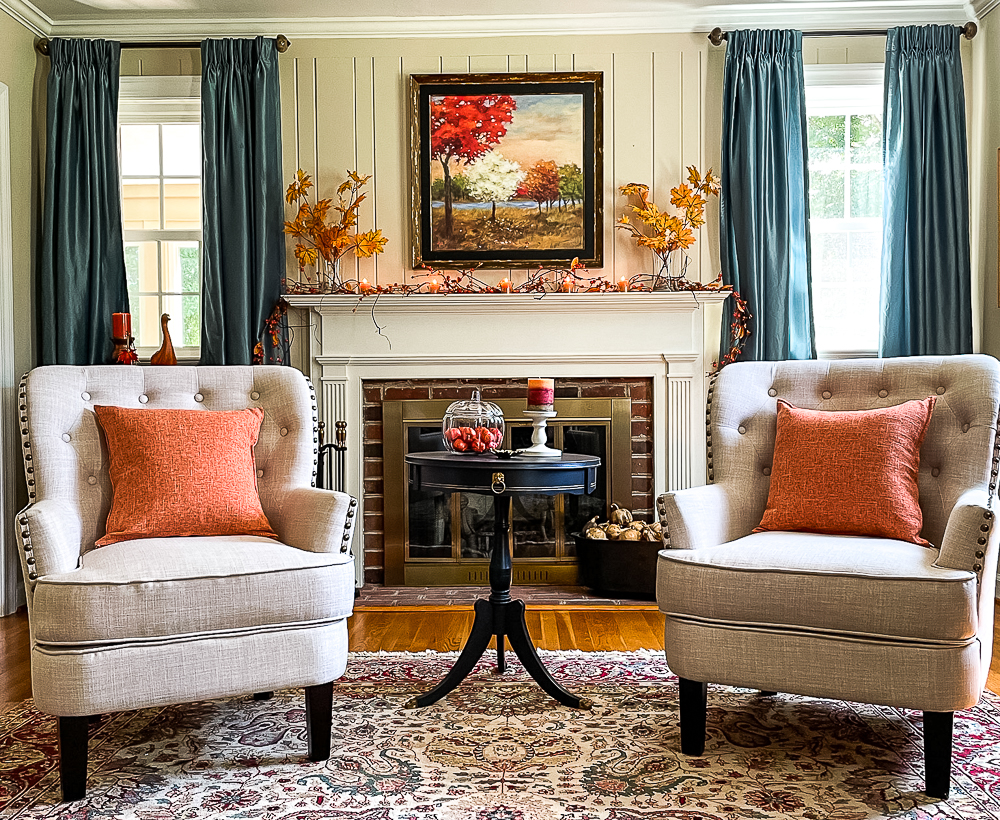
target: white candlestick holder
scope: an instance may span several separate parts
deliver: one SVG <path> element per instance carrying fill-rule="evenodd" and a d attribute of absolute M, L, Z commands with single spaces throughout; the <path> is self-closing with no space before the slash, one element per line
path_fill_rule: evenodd
<path fill-rule="evenodd" d="M 533 428 L 532 437 L 532 447 L 521 450 L 519 454 L 523 456 L 550 458 L 561 458 L 562 451 L 547 446 L 547 435 L 546 430 L 547 420 L 556 416 L 557 411 L 538 411 L 526 410 L 524 415 L 531 419 Z"/>

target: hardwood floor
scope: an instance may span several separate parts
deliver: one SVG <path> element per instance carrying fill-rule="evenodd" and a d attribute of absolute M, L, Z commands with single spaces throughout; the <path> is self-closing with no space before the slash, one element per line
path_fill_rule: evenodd
<path fill-rule="evenodd" d="M 527 612 L 528 629 L 539 649 L 578 649 L 586 651 L 653 649 L 663 649 L 663 615 L 653 608 L 641 607 L 600 608 L 596 607 L 540 607 Z M 350 648 L 354 651 L 447 651 L 460 649 L 471 628 L 473 613 L 471 608 L 449 606 L 445 607 L 395 607 L 380 609 L 360 609 L 348 620 Z M 30 674 L 28 652 L 28 631 L 26 610 L 0 619 L 0 712 L 12 704 L 30 697 Z M 993 693 L 1000 693 L 1000 612 L 994 626 L 994 655 L 987 686 Z"/>

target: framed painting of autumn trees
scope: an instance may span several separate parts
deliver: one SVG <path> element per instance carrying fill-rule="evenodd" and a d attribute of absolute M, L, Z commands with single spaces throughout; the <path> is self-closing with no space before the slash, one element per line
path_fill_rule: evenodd
<path fill-rule="evenodd" d="M 412 245 L 414 266 L 507 268 L 569 265 L 574 258 L 591 267 L 603 266 L 603 206 L 602 72 L 579 73 L 411 75 Z"/>

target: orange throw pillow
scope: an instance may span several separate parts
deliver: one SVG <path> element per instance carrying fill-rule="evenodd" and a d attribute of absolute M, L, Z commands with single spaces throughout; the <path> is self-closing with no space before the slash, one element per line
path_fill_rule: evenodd
<path fill-rule="evenodd" d="M 803 531 L 833 534 L 880 536 L 925 545 L 929 543 L 919 536 L 923 514 L 919 505 L 918 482 L 920 451 L 937 397 L 932 396 L 891 407 L 867 411 L 821 411 L 797 408 L 778 399 L 777 428 L 769 494 L 764 517 L 755 531 Z"/>
<path fill-rule="evenodd" d="M 250 535 L 277 537 L 263 512 L 258 495 L 253 448 L 257 441 L 264 413 L 258 408 L 224 412 L 163 409 L 142 409 L 95 405 L 94 410 L 108 442 L 113 499 L 104 536 L 95 543 L 101 546 L 132 539 L 173 536 Z"/>

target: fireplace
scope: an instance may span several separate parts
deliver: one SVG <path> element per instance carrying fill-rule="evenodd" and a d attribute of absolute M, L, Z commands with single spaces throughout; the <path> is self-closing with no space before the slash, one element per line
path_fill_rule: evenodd
<path fill-rule="evenodd" d="M 441 417 L 454 397 L 468 397 L 474 385 L 438 379 L 364 383 L 366 475 L 382 478 L 382 494 L 376 480 L 365 486 L 365 508 L 383 512 L 366 517 L 365 574 L 367 581 L 392 585 L 481 585 L 488 582 L 487 567 L 493 539 L 494 499 L 477 494 L 412 492 L 407 485 L 403 454 L 441 449 Z M 559 381 L 555 406 L 558 415 L 548 423 L 549 446 L 601 457 L 597 491 L 589 496 L 521 496 L 510 502 L 515 583 L 578 583 L 574 535 L 592 516 L 606 518 L 611 501 L 634 510 L 639 519 L 652 517 L 652 387 L 650 379 L 578 379 Z M 477 380 L 485 399 L 499 404 L 507 422 L 504 446 L 515 449 L 530 446 L 531 424 L 525 415 L 524 380 Z M 401 499 L 400 503 L 387 504 L 386 499 Z M 374 420 L 381 403 L 381 420 Z"/>
<path fill-rule="evenodd" d="M 390 295 L 362 299 L 339 295 L 292 295 L 287 298 L 293 309 L 290 323 L 296 330 L 292 362 L 310 376 L 316 386 L 320 417 L 331 430 L 337 421 L 347 421 L 347 491 L 363 500 L 364 526 L 356 528 L 354 550 L 358 586 L 366 580 L 365 553 L 384 538 L 386 508 L 401 505 L 401 498 L 387 495 L 380 466 L 373 458 L 374 442 L 366 441 L 369 421 L 382 425 L 382 408 L 367 404 L 365 392 L 376 382 L 402 382 L 415 379 L 438 379 L 474 385 L 490 380 L 511 380 L 520 392 L 506 396 L 523 400 L 527 376 L 553 377 L 558 385 L 590 379 L 646 380 L 651 387 L 648 424 L 652 432 L 649 474 L 653 494 L 704 483 L 706 475 L 705 416 L 706 377 L 718 343 L 723 293 L 707 291 L 671 293 L 548 294 L 543 298 L 530 294 Z M 406 400 L 420 396 L 390 395 L 387 389 L 385 399 Z M 368 579 L 373 583 L 383 570 L 368 570 Z M 441 398 L 468 398 L 467 392 Z"/>

